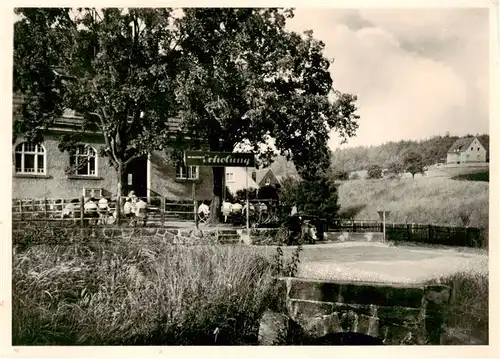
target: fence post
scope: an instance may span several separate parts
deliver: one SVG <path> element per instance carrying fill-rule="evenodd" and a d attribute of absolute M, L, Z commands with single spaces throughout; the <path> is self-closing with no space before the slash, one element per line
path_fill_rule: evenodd
<path fill-rule="evenodd" d="M 165 215 L 165 206 L 166 206 L 165 202 L 165 198 L 163 195 L 161 198 L 160 208 L 161 216 L 161 223 L 162 227 L 164 227 Z"/>
<path fill-rule="evenodd" d="M 194 203 L 194 215 L 195 225 L 196 229 L 198 229 L 199 223 L 198 219 L 197 210 L 198 205 L 197 204 L 198 202 L 195 198 Z"/>
<path fill-rule="evenodd" d="M 22 200 L 23 199 L 19 200 L 19 206 L 20 218 L 21 223 L 23 219 L 23 208 L 22 210 L 23 206 Z"/>
<path fill-rule="evenodd" d="M 412 236 L 411 235 L 411 224 L 408 224 L 406 225 L 407 229 L 407 240 L 410 241 Z"/>
<path fill-rule="evenodd" d="M 433 235 L 432 229 L 432 225 L 428 225 L 428 240 L 431 241 L 432 241 L 433 238 L 432 233 Z"/>
<path fill-rule="evenodd" d="M 48 211 L 47 204 L 48 206 L 47 199 L 47 198 L 44 198 L 44 213 L 46 221 L 48 220 Z"/>
<path fill-rule="evenodd" d="M 80 201 L 80 222 L 82 229 L 84 226 L 84 196 L 81 196 Z"/>

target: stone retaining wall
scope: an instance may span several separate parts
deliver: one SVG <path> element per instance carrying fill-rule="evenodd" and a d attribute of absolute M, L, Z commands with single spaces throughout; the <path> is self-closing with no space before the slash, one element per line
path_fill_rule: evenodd
<path fill-rule="evenodd" d="M 381 339 L 385 345 L 430 344 L 440 344 L 443 323 L 442 316 L 443 307 L 450 301 L 451 288 L 443 285 L 423 286 L 401 286 L 388 284 L 331 282 L 296 278 L 281 278 L 279 283 L 282 294 L 286 299 L 286 303 L 280 314 L 298 324 L 306 337 L 313 338 L 322 337 L 330 333 L 349 332 L 358 333 Z M 261 344 L 265 339 L 267 330 L 269 339 L 269 329 L 277 324 L 268 325 L 265 321 L 261 323 Z M 264 318 L 272 318 L 276 323 L 276 316 L 268 312 Z M 290 324 L 282 324 L 282 328 L 289 328 Z"/>
<path fill-rule="evenodd" d="M 180 228 L 145 227 L 103 227 L 83 228 L 70 226 L 66 227 L 36 226 L 26 229 L 14 229 L 13 233 L 18 235 L 34 229 L 47 232 L 44 237 L 52 237 L 66 241 L 71 241 L 81 238 L 91 237 L 95 238 L 108 239 L 140 237 L 160 239 L 175 244 L 232 244 L 237 243 L 259 245 L 283 245 L 286 243 L 287 233 L 286 229 L 281 228 L 271 229 L 251 229 L 248 236 L 246 229 L 220 228 L 214 228 L 206 227 L 202 229 Z M 380 233 L 360 233 L 338 232 L 329 232 L 325 234 L 325 242 L 341 242 L 350 241 L 383 242 L 383 235 Z"/>

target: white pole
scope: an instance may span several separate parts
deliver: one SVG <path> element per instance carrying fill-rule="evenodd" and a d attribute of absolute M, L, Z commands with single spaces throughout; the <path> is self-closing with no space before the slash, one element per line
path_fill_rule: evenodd
<path fill-rule="evenodd" d="M 383 212 L 383 239 L 385 243 L 386 239 L 386 214 L 385 216 L 386 212 L 384 210 Z"/>
<path fill-rule="evenodd" d="M 248 167 L 245 167 L 246 171 L 246 223 L 247 233 L 248 237 L 250 235 L 249 230 L 249 199 L 248 176 Z"/>

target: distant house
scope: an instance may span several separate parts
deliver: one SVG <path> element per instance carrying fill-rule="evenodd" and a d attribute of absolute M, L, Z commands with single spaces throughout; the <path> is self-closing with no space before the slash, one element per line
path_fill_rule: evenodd
<path fill-rule="evenodd" d="M 245 189 L 246 187 L 251 188 L 258 189 L 259 187 L 252 177 L 252 173 L 251 169 L 247 169 L 242 167 L 225 167 L 225 180 L 226 186 L 230 191 L 234 195 L 237 191 Z"/>
<path fill-rule="evenodd" d="M 487 150 L 479 140 L 477 137 L 465 137 L 467 138 L 462 138 L 455 141 L 448 151 L 447 156 L 446 163 L 449 164 L 472 163 L 487 162 Z"/>
<path fill-rule="evenodd" d="M 274 186 L 279 183 L 279 181 L 270 167 L 266 169 L 256 170 L 252 172 L 252 177 L 253 179 L 259 187 L 260 188 L 266 185 L 269 185 Z"/>
<path fill-rule="evenodd" d="M 258 189 L 268 185 L 274 186 L 280 183 L 278 179 L 270 168 L 258 170 L 252 169 L 247 169 L 240 167 L 225 167 L 225 178 L 226 186 L 234 195 L 239 190 L 245 189 L 248 183 L 248 188 Z"/>
<path fill-rule="evenodd" d="M 82 118 L 68 109 L 45 134 L 43 144 L 33 144 L 20 137 L 16 139 L 12 149 L 13 153 L 12 173 L 13 179 L 12 198 L 71 198 L 86 196 L 115 195 L 117 180 L 116 172 L 109 165 L 108 159 L 100 155 L 99 148 L 104 145 L 104 139 L 101 133 L 96 131 L 85 136 L 77 146 L 75 153 L 71 155 L 58 149 L 59 138 L 64 134 L 74 132 L 80 126 Z M 127 169 L 126 190 L 134 190 L 139 197 L 164 196 L 168 199 L 174 200 L 191 199 L 192 185 L 195 182 L 197 199 L 210 199 L 212 192 L 212 171 L 209 167 L 186 166 L 182 163 L 172 163 L 165 154 L 171 150 L 155 151 L 144 157 L 132 161 Z M 20 116 L 16 111 L 23 101 L 22 96 L 15 95 L 13 99 L 14 116 Z M 180 122 L 172 118 L 170 126 L 178 126 Z"/>

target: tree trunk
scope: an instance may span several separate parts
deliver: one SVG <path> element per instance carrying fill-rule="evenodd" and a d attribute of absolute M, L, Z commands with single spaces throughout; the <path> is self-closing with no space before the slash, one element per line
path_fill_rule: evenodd
<path fill-rule="evenodd" d="M 127 184 L 127 180 L 126 167 L 122 161 L 118 162 L 117 175 L 117 187 L 116 204 L 117 224 L 121 223 L 120 222 L 121 216 L 121 211 L 123 204 L 122 197 L 126 196 Z"/>
<path fill-rule="evenodd" d="M 208 223 L 215 224 L 220 223 L 221 215 L 221 202 L 223 190 L 223 185 L 224 167 L 212 167 L 213 177 L 213 190 L 211 206 L 210 211 L 210 215 Z"/>

